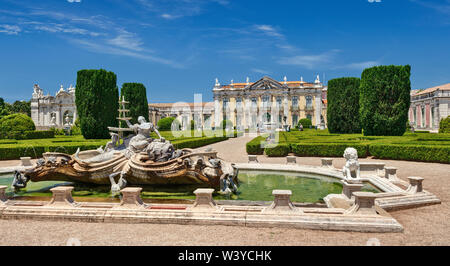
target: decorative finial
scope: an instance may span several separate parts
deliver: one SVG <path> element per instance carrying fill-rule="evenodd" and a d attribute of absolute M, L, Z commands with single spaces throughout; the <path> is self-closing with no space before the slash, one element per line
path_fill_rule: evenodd
<path fill-rule="evenodd" d="M 287 78 L 288 77 L 284 76 L 284 84 L 287 84 Z"/>
<path fill-rule="evenodd" d="M 303 77 L 302 75 L 300 81 L 303 82 Z"/>
<path fill-rule="evenodd" d="M 250 81 L 249 77 L 247 77 L 246 80 L 246 85 L 249 85 Z"/>
<path fill-rule="evenodd" d="M 318 74 L 315 81 L 315 83 L 320 83 L 320 78 Z"/>
<path fill-rule="evenodd" d="M 215 87 L 219 87 L 220 85 L 218 78 L 216 78 L 215 81 Z"/>
<path fill-rule="evenodd" d="M 232 78 L 231 83 L 232 86 L 234 84 L 234 80 Z"/>

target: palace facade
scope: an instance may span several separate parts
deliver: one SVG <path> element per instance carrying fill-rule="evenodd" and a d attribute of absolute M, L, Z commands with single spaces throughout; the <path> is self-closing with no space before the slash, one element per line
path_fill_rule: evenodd
<path fill-rule="evenodd" d="M 65 124 L 73 124 L 76 118 L 75 89 L 72 85 L 65 90 L 62 85 L 55 95 L 56 96 L 45 95 L 42 89 L 36 83 L 33 88 L 33 92 L 31 102 L 31 117 L 35 125 L 38 130 L 45 130 L 52 127 L 59 128 L 63 128 Z"/>
<path fill-rule="evenodd" d="M 450 115 L 450 83 L 422 90 L 415 90 L 411 92 L 411 103 L 409 111 L 409 121 L 412 122 L 415 129 L 432 131 L 435 132 L 439 130 L 439 126 L 440 120 L 445 118 Z"/>
<path fill-rule="evenodd" d="M 324 108 L 323 93 L 326 88 L 320 81 L 319 77 L 312 83 L 303 81 L 303 77 L 298 81 L 287 81 L 286 77 L 280 82 L 266 76 L 255 82 L 251 83 L 247 77 L 246 83 L 233 83 L 226 85 L 220 85 L 217 79 L 213 91 L 214 97 L 215 125 L 219 124 L 226 119 L 231 121 L 236 128 L 242 130 L 260 128 L 268 124 L 275 125 L 280 128 L 284 125 L 296 126 L 300 119 L 307 118 L 311 120 L 313 126 L 325 125 L 326 109 Z"/>

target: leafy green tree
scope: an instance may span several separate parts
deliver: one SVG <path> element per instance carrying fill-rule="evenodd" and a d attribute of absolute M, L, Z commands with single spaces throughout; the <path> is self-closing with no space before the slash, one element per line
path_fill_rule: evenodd
<path fill-rule="evenodd" d="M 142 116 L 148 121 L 149 112 L 148 105 L 146 89 L 144 85 L 140 83 L 123 83 L 121 91 L 121 98 L 124 97 L 126 102 L 128 100 L 127 108 L 131 111 L 127 114 L 132 118 L 130 122 L 133 124 L 137 123 L 137 117 Z"/>
<path fill-rule="evenodd" d="M 300 123 L 303 127 L 304 128 L 310 128 L 308 127 L 312 126 L 312 124 L 311 120 L 307 118 L 304 118 L 300 120 L 297 125 L 298 129 L 300 127 Z"/>
<path fill-rule="evenodd" d="M 78 116 L 80 120 L 80 126 L 83 136 L 87 139 L 95 139 L 110 138 L 108 126 L 117 126 L 119 92 L 116 83 L 117 78 L 115 73 L 101 69 L 99 70 L 81 70 L 77 72 L 76 92 L 76 104 Z"/>
<path fill-rule="evenodd" d="M 11 114 L 11 110 L 9 109 L 11 109 L 9 104 L 5 102 L 3 98 L 0 98 L 0 118 L 7 115 Z"/>
<path fill-rule="evenodd" d="M 441 120 L 440 123 L 439 129 L 439 133 L 450 133 L 450 116 L 447 116 L 447 118 Z"/>
<path fill-rule="evenodd" d="M 166 117 L 161 119 L 160 119 L 157 124 L 159 130 L 162 131 L 170 131 L 172 128 L 172 124 L 175 120 L 175 118 L 173 117 Z"/>
<path fill-rule="evenodd" d="M 0 119 L 0 138 L 9 138 L 13 136 L 18 136 L 23 135 L 27 131 L 34 131 L 35 127 L 34 123 L 30 117 L 25 114 L 19 113 L 8 115 Z"/>
<path fill-rule="evenodd" d="M 392 65 L 388 66 L 378 66 L 366 69 L 362 73 L 360 88 L 360 117 L 361 125 L 363 129 L 364 135 L 368 136 L 372 135 L 377 136 L 400 136 L 404 134 L 406 130 L 406 123 L 408 120 L 408 112 L 410 105 L 410 74 L 411 68 L 409 65 L 403 66 L 397 66 Z"/>
<path fill-rule="evenodd" d="M 11 106 L 11 111 L 14 113 L 22 113 L 26 114 L 31 117 L 31 101 L 15 101 Z"/>
<path fill-rule="evenodd" d="M 327 109 L 327 115 L 328 129 L 330 133 L 360 133 L 361 129 L 359 116 L 360 78 L 345 77 L 330 80 L 328 83 L 327 98 L 328 102 Z"/>

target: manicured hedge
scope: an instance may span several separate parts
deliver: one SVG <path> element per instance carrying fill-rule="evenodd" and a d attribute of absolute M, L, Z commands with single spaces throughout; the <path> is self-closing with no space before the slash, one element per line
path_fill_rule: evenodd
<path fill-rule="evenodd" d="M 403 66 L 392 66 L 380 66 L 369 68 L 364 70 L 361 77 L 360 92 L 360 120 L 364 135 L 369 136 L 402 136 L 406 130 L 406 123 L 408 120 L 408 112 L 410 105 L 410 93 L 411 89 L 410 80 L 410 74 L 411 68 L 409 65 Z"/>
<path fill-rule="evenodd" d="M 258 137 L 257 137 L 246 144 L 246 150 L 249 155 L 260 155 L 264 154 L 264 149 L 265 148 L 261 147 L 261 142 L 264 141 L 264 138 L 260 136 Z"/>
<path fill-rule="evenodd" d="M 360 78 L 346 77 L 344 78 L 340 78 L 329 80 L 327 94 L 328 103 L 327 108 L 327 117 L 328 129 L 330 133 L 360 133 L 361 129 L 359 116 Z"/>
<path fill-rule="evenodd" d="M 229 139 L 225 136 L 222 137 L 210 137 L 196 138 L 176 141 L 172 141 L 172 143 L 176 149 L 191 148 L 196 148 L 200 147 Z"/>
<path fill-rule="evenodd" d="M 130 121 L 133 124 L 137 123 L 137 117 L 142 116 L 148 121 L 149 112 L 146 89 L 142 83 L 123 83 L 121 91 L 121 98 L 123 95 L 124 99 L 130 103 L 125 107 L 131 111 L 126 115 L 132 118 Z"/>
<path fill-rule="evenodd" d="M 291 146 L 292 151 L 295 155 L 299 156 L 336 157 L 342 157 L 346 148 L 351 147 L 355 148 L 358 152 L 358 157 L 363 158 L 367 157 L 369 153 L 369 145 L 365 144 L 361 144 L 349 143 L 348 144 L 342 143 L 292 143 Z"/>
<path fill-rule="evenodd" d="M 291 148 L 289 144 L 268 144 L 270 145 L 266 145 L 264 149 L 265 154 L 269 157 L 284 157 L 288 155 L 291 152 Z"/>
<path fill-rule="evenodd" d="M 28 131 L 34 131 L 35 127 L 34 123 L 30 117 L 24 114 L 20 113 L 16 113 L 9 115 L 5 116 L 0 119 L 0 138 L 15 139 L 23 134 Z"/>
<path fill-rule="evenodd" d="M 42 157 L 42 155 L 45 151 L 45 147 L 41 146 L 22 146 L 11 144 L 13 145 L 2 145 L 0 148 L 0 160 L 9 160 L 18 159 L 21 157 L 28 157 L 37 158 Z"/>
<path fill-rule="evenodd" d="M 446 116 L 448 117 L 443 119 L 440 121 L 439 133 L 450 133 L 450 116 Z"/>
<path fill-rule="evenodd" d="M 384 144 L 374 144 L 369 146 L 369 150 L 370 154 L 375 157 L 381 159 L 390 159 L 401 160 L 418 161 L 435 162 L 446 163 L 450 163 L 450 146 L 443 146 L 435 145 L 431 146 L 419 145 L 406 145 Z"/>
<path fill-rule="evenodd" d="M 54 138 L 55 136 L 55 135 L 54 131 L 50 130 L 46 131 L 25 131 L 22 137 L 17 139 L 41 139 Z"/>

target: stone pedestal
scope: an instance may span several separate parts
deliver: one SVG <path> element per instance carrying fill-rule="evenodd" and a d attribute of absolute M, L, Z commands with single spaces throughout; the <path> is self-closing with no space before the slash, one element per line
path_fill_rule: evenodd
<path fill-rule="evenodd" d="M 323 167 L 327 167 L 331 168 L 334 166 L 332 165 L 333 159 L 331 158 L 321 158 L 321 164 L 322 162 L 321 166 Z"/>
<path fill-rule="evenodd" d="M 23 166 L 32 166 L 31 159 L 31 157 L 20 157 L 22 167 Z"/>
<path fill-rule="evenodd" d="M 47 206 L 56 207 L 76 207 L 80 205 L 74 201 L 72 197 L 72 191 L 75 187 L 67 186 L 61 186 L 50 189 L 53 195 L 51 200 Z"/>
<path fill-rule="evenodd" d="M 392 182 L 399 181 L 399 180 L 396 173 L 397 172 L 397 168 L 395 167 L 385 167 L 385 178 Z"/>
<path fill-rule="evenodd" d="M 140 194 L 142 190 L 142 188 L 138 187 L 128 187 L 121 190 L 122 198 L 120 204 L 120 208 L 141 208 L 145 207 L 145 205 L 140 196 Z"/>
<path fill-rule="evenodd" d="M 419 177 L 408 177 L 409 183 L 410 184 L 406 191 L 407 193 L 414 194 L 418 193 L 423 192 L 422 183 L 424 179 L 425 178 Z"/>
<path fill-rule="evenodd" d="M 290 196 L 292 195 L 292 191 L 290 190 L 273 190 L 274 201 L 273 202 L 270 206 L 263 210 L 263 212 L 291 212 L 302 213 L 301 211 L 294 206 L 290 200 Z"/>
<path fill-rule="evenodd" d="M 0 206 L 6 204 L 8 200 L 6 196 L 6 192 L 7 186 L 0 186 Z"/>
<path fill-rule="evenodd" d="M 248 155 L 248 162 L 251 163 L 259 163 L 257 157 L 257 155 Z"/>
<path fill-rule="evenodd" d="M 214 189 L 201 188 L 194 190 L 194 195 L 195 193 L 196 197 L 194 204 L 192 208 L 195 209 L 199 209 L 214 210 L 218 209 L 217 205 L 214 201 L 212 197 L 212 193 L 214 192 Z"/>
<path fill-rule="evenodd" d="M 361 190 L 364 185 L 361 183 L 349 183 L 348 181 L 344 180 L 340 181 L 343 185 L 343 189 L 342 194 L 348 199 L 354 201 L 354 197 L 353 193 L 361 191 Z"/>
<path fill-rule="evenodd" d="M 288 164 L 294 164 L 298 163 L 296 161 L 296 156 L 288 156 L 286 157 L 287 163 Z"/>
<path fill-rule="evenodd" d="M 353 194 L 355 198 L 355 204 L 347 210 L 346 210 L 344 214 L 369 216 L 378 215 L 375 208 L 375 199 L 377 198 L 376 194 L 375 194 L 371 192 L 354 192 Z"/>

